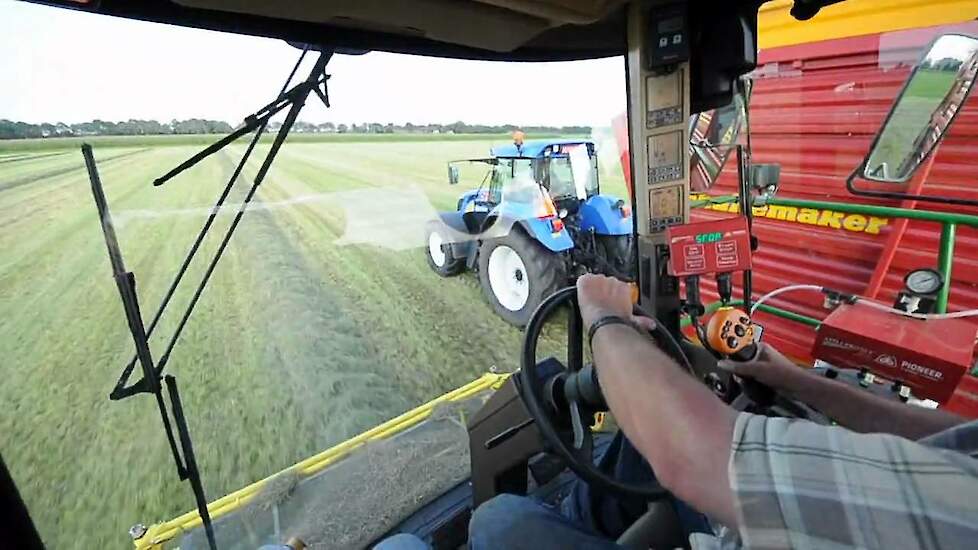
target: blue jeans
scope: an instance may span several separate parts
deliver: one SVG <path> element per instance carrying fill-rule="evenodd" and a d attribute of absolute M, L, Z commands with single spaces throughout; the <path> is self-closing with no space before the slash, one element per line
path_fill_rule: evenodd
<path fill-rule="evenodd" d="M 647 510 L 647 502 L 639 498 L 625 498 L 606 493 L 579 480 L 575 482 L 571 492 L 561 503 L 559 508 L 548 506 L 531 498 L 505 494 L 499 495 L 483 504 L 474 512 L 469 529 L 469 545 L 472 550 L 503 548 L 538 550 L 577 548 L 588 550 L 606 550 L 623 548 L 613 541 Z M 602 470 L 627 483 L 646 483 L 654 479 L 652 471 L 645 460 L 619 431 L 596 465 Z M 712 527 L 704 516 L 681 501 L 673 499 L 672 503 L 676 511 L 682 531 L 687 536 L 694 532 L 712 533 Z"/>
<path fill-rule="evenodd" d="M 559 507 L 547 505 L 530 497 L 501 494 L 479 506 L 473 514 L 469 528 L 469 546 L 470 550 L 513 549 L 543 550 L 572 548 L 587 550 L 607 550 L 624 548 L 613 541 L 647 510 L 647 502 L 638 498 L 625 498 L 605 493 L 578 479 Z M 598 462 L 598 467 L 627 483 L 644 483 L 654 479 L 654 475 L 644 459 L 623 435 L 618 433 Z M 705 517 L 681 501 L 673 501 L 682 530 L 686 536 L 694 532 L 712 533 L 712 528 Z M 398 535 L 380 543 L 374 550 L 426 550 L 427 544 L 412 535 Z"/>

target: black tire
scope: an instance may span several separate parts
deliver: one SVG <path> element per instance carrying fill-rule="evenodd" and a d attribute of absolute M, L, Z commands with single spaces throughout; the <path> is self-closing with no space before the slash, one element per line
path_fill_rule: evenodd
<path fill-rule="evenodd" d="M 460 274 L 465 268 L 465 258 L 457 258 L 453 255 L 451 246 L 447 243 L 449 234 L 447 226 L 439 221 L 431 221 L 426 226 L 424 245 L 425 254 L 429 267 L 437 274 L 442 277 L 448 277 Z M 441 241 L 440 249 L 445 256 L 439 264 L 438 259 L 433 257 L 431 252 L 433 248 L 432 239 L 433 235 L 439 236 Z"/>
<path fill-rule="evenodd" d="M 565 285 L 566 275 L 563 262 L 557 253 L 551 252 L 531 239 L 518 227 L 513 227 L 509 234 L 502 238 L 487 240 L 482 243 L 479 250 L 478 268 L 480 284 L 487 299 L 497 314 L 511 324 L 521 328 L 525 326 L 538 305 L 545 299 Z M 515 304 L 504 297 L 502 301 L 493 288 L 490 272 L 490 262 L 494 252 L 502 247 L 507 247 L 518 256 L 525 268 L 524 278 L 527 285 L 526 298 L 521 307 L 514 309 Z M 498 270 L 495 278 L 498 282 L 500 276 Z M 506 250 L 501 250 L 501 254 L 508 254 Z M 509 307 L 502 302 L 510 302 Z"/>
<path fill-rule="evenodd" d="M 615 236 L 611 235 L 596 235 L 596 241 L 597 251 L 607 262 L 614 272 L 605 274 L 620 277 L 626 276 L 630 280 L 636 280 L 636 266 L 634 250 L 632 243 L 632 235 Z"/>

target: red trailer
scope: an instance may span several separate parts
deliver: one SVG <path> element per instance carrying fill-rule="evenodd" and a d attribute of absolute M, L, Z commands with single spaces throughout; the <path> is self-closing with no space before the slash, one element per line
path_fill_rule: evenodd
<path fill-rule="evenodd" d="M 779 198 L 879 205 L 978 214 L 978 208 L 912 201 L 876 200 L 852 195 L 846 188 L 846 179 L 861 162 L 922 51 L 940 34 L 955 33 L 978 36 L 978 1 L 871 1 L 842 3 L 825 9 L 814 20 L 802 25 L 788 17 L 789 2 L 769 3 L 760 10 L 759 64 L 750 77 L 749 120 L 752 162 L 780 164 Z M 903 278 L 914 269 L 939 266 L 942 224 L 818 208 L 771 206 L 755 208 L 754 233 L 761 243 L 753 258 L 753 291 L 755 297 L 784 286 L 808 283 L 891 303 L 904 285 Z M 968 168 L 978 156 L 978 99 L 970 98 L 943 141 L 907 187 L 913 192 L 954 197 L 974 197 L 978 179 Z M 978 230 L 962 225 L 953 228 L 955 246 L 944 259 L 954 257 L 948 311 L 978 309 Z M 812 364 L 816 327 L 759 311 L 754 320 L 764 327 L 764 339 L 801 363 Z M 772 299 L 768 304 L 820 321 L 832 311 L 823 307 L 824 295 L 813 292 L 790 292 Z M 978 417 L 978 377 L 964 376 L 947 406 Z M 730 154 L 709 193 L 692 198 L 737 194 L 738 181 L 736 156 Z M 721 219 L 737 211 L 737 203 L 709 204 L 694 211 L 694 221 Z M 718 299 L 711 279 L 703 279 L 704 301 Z M 626 144 L 622 119 L 618 123 L 619 144 Z"/>

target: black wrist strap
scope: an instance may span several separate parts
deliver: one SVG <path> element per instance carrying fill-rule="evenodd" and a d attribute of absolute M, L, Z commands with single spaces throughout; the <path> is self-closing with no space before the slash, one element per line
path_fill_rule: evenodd
<path fill-rule="evenodd" d="M 619 324 L 634 327 L 634 325 L 628 320 L 619 316 L 609 315 L 600 318 L 592 324 L 588 332 L 587 339 L 588 337 L 588 346 L 591 347 L 593 339 L 598 329 L 606 325 Z"/>

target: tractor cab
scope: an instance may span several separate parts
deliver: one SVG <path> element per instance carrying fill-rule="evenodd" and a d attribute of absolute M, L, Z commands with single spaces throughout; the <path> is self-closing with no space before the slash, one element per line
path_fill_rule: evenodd
<path fill-rule="evenodd" d="M 978 66 L 978 39 L 960 33 L 937 37 L 901 77 L 907 81 L 846 187 L 867 204 L 778 196 L 778 166 L 752 162 L 749 109 L 706 113 L 747 95 L 739 80 L 757 66 L 757 1 L 744 0 L 706 8 L 689 2 L 468 2 L 438 1 L 305 6 L 212 1 L 46 2 L 113 15 L 286 38 L 317 59 L 308 75 L 293 85 L 302 57 L 277 99 L 245 118 L 245 124 L 153 182 L 158 187 L 243 136 L 254 135 L 230 181 L 229 188 L 254 151 L 263 157 L 247 195 L 162 356 L 154 355 L 149 338 L 169 299 L 167 295 L 150 325 L 144 325 L 134 274 L 126 269 L 93 148 L 85 144 L 82 153 L 109 259 L 134 351 L 108 398 L 158 408 L 164 439 L 180 480 L 188 481 L 196 509 L 166 521 L 152 516 L 129 531 L 139 549 L 368 548 L 393 534 L 410 533 L 438 550 L 465 546 L 469 519 L 477 506 L 502 493 L 527 494 L 554 505 L 582 482 L 601 493 L 642 504 L 642 514 L 617 537 L 624 548 L 683 547 L 689 542 L 675 536 L 676 511 L 667 503 L 668 491 L 657 483 L 621 479 L 594 461 L 611 442 L 614 427 L 586 341 L 573 279 L 585 273 L 604 273 L 634 284 L 636 311 L 658 320 L 648 335 L 688 373 L 737 410 L 830 423 L 819 411 L 718 367 L 718 360 L 753 360 L 762 339 L 778 335 L 755 321 L 775 317 L 813 332 L 804 343 L 818 372 L 915 407 L 926 401 L 978 418 L 978 378 L 973 373 L 977 309 L 948 312 L 956 228 L 978 228 L 978 216 L 960 209 L 978 205 L 973 196 L 933 197 L 914 191 L 913 178 L 927 171 L 935 151 L 969 98 Z M 587 140 L 522 140 L 492 149 L 491 157 L 462 162 L 487 168 L 480 184 L 425 222 L 421 248 L 434 275 L 447 278 L 473 270 L 492 310 L 523 333 L 506 327 L 516 358 L 473 381 L 241 489 L 215 496 L 197 464 L 195 450 L 215 442 L 192 438 L 194 409 L 183 404 L 176 376 L 167 370 L 171 351 L 225 247 L 280 150 L 305 101 L 318 96 L 327 105 L 325 68 L 333 54 L 368 49 L 465 58 L 534 61 L 624 55 L 628 99 L 622 159 L 631 183 L 622 198 L 601 194 L 594 144 Z M 764 234 L 764 220 L 799 221 L 803 216 L 865 231 L 873 215 L 940 226 L 938 265 L 906 275 L 905 294 L 892 306 L 853 288 L 834 289 L 823 283 L 786 286 L 755 295 L 755 282 L 787 273 L 800 279 L 831 273 L 838 263 L 804 271 L 765 253 L 767 243 L 816 247 L 803 231 Z M 780 20 L 809 20 L 837 0 L 777 2 Z M 774 298 L 795 291 L 815 293 L 817 305 L 798 311 L 773 306 Z M 287 113 L 270 146 L 255 148 L 273 115 Z M 418 330 L 411 312 L 394 311 L 405 332 Z M 954 205 L 951 212 L 909 208 L 919 201 Z M 434 330 L 425 335 L 434 348 L 457 336 Z M 182 266 L 186 268 L 211 225 L 208 220 Z M 134 495 L 136 509 L 159 500 L 159 495 Z M 390 376 L 409 386 L 413 375 L 405 367 Z M 462 183 L 455 161 L 448 167 L 449 183 Z M 220 376 L 219 365 L 207 364 L 207 375 Z M 22 530 L 26 548 L 39 539 Z M 851 90 L 839 85 L 830 93 L 842 95 Z M 210 212 L 221 211 L 227 191 Z M 865 256 L 868 245 L 847 255 Z"/>
<path fill-rule="evenodd" d="M 492 147 L 488 158 L 451 161 L 448 166 L 449 184 L 455 185 L 460 182 L 460 166 L 473 164 L 487 167 L 478 188 L 463 194 L 458 202 L 461 211 L 488 212 L 493 210 L 513 216 L 544 217 L 556 213 L 559 220 L 579 212 L 583 204 L 600 194 L 597 152 L 594 142 L 578 140 L 539 140 L 523 141 L 522 132 L 515 132 L 513 144 Z M 488 229 L 488 225 L 466 222 L 466 230 L 475 233 Z M 630 223 L 627 208 L 620 208 L 624 227 Z M 604 197 L 598 200 L 621 200 L 613 197 Z"/>
<path fill-rule="evenodd" d="M 500 217 L 522 219 L 555 217 L 560 220 L 577 213 L 584 202 L 599 194 L 597 154 L 593 142 L 573 140 L 535 140 L 524 142 L 521 132 L 515 132 L 513 144 L 492 147 L 488 158 L 451 161 L 448 166 L 449 182 L 453 186 L 460 182 L 460 165 L 474 165 L 487 167 L 478 188 L 467 192 L 459 198 L 458 210 L 462 212 L 465 231 L 475 234 L 488 230 Z M 558 223 L 551 227 L 553 233 L 558 233 L 562 224 Z M 623 226 L 631 222 L 626 219 Z"/>
<path fill-rule="evenodd" d="M 490 186 L 490 197 L 506 193 L 515 202 L 519 201 L 524 193 L 531 192 L 531 186 L 541 186 L 560 213 L 562 209 L 573 215 L 580 209 L 581 203 L 600 193 L 597 157 L 594 143 L 589 141 L 563 140 L 558 141 L 542 140 L 523 141 L 518 138 L 513 144 L 495 147 L 490 151 L 494 161 Z"/>

